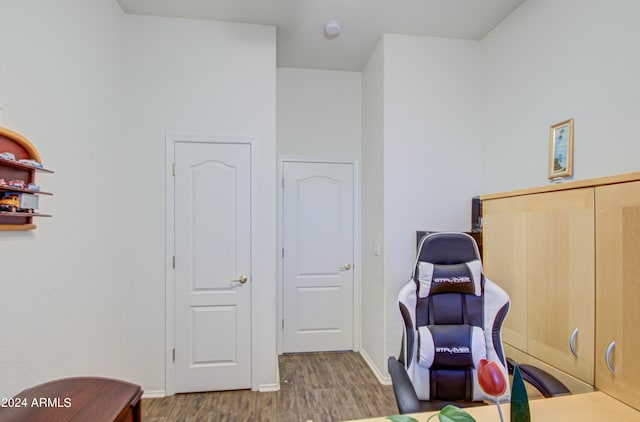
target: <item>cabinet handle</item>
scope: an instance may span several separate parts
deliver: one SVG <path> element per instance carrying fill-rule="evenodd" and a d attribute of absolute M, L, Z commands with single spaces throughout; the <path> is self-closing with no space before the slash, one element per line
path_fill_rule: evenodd
<path fill-rule="evenodd" d="M 610 360 L 611 356 L 611 352 L 612 352 L 615 346 L 615 341 L 612 341 L 607 348 L 607 349 L 605 353 L 605 362 L 607 367 L 613 376 L 614 374 L 615 376 L 615 370 L 612 365 Z"/>
<path fill-rule="evenodd" d="M 569 344 L 570 349 L 572 354 L 573 354 L 577 359 L 578 355 L 575 348 L 575 341 L 578 334 L 579 330 L 578 328 L 575 328 L 570 337 Z"/>

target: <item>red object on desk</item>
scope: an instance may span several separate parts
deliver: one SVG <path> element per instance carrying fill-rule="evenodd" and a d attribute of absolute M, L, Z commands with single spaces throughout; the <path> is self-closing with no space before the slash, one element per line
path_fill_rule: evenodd
<path fill-rule="evenodd" d="M 477 370 L 478 382 L 483 391 L 488 394 L 495 397 L 501 396 L 506 390 L 506 381 L 502 371 L 496 362 L 485 359 L 480 359 Z"/>
<path fill-rule="evenodd" d="M 141 401 L 142 391 L 140 386 L 126 382 L 107 378 L 83 377 L 55 380 L 25 390 L 10 399 L 3 399 L 0 409 L 0 422 L 72 422 L 141 422 Z"/>

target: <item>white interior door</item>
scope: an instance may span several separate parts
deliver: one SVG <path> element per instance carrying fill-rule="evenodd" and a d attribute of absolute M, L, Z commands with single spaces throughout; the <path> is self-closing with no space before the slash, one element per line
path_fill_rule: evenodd
<path fill-rule="evenodd" d="M 250 323 L 251 285 L 250 229 L 251 224 L 251 179 L 250 170 L 251 150 L 248 144 L 177 142 L 175 146 L 175 303 L 175 392 L 187 392 L 251 388 L 251 327 Z"/>
<path fill-rule="evenodd" d="M 317 163 L 285 162 L 283 166 L 284 187 L 283 192 L 283 245 L 284 249 L 283 268 L 283 317 L 284 321 L 283 336 L 283 349 L 284 353 L 299 352 L 353 350 L 354 292 L 353 262 L 354 254 L 354 166 L 347 163 Z"/>

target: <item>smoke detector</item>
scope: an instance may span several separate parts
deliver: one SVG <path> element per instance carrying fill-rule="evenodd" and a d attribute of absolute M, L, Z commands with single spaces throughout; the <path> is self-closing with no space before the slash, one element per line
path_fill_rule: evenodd
<path fill-rule="evenodd" d="M 324 23 L 324 33 L 326 38 L 333 39 L 338 37 L 340 33 L 342 27 L 341 23 L 337 20 L 330 20 Z"/>

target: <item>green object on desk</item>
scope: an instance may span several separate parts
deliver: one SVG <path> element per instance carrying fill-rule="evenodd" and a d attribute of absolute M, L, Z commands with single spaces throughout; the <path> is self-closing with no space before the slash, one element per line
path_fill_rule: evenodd
<path fill-rule="evenodd" d="M 437 416 L 439 421 L 440 422 L 475 422 L 475 419 L 465 411 L 453 405 L 444 406 L 439 413 L 434 414 L 426 420 L 429 421 Z M 415 418 L 404 415 L 395 415 L 393 416 L 388 416 L 387 419 L 393 422 L 419 422 Z"/>
<path fill-rule="evenodd" d="M 412 417 L 404 415 L 392 415 L 394 416 L 389 416 L 385 419 L 387 419 L 393 422 L 418 422 L 418 420 Z"/>
<path fill-rule="evenodd" d="M 453 405 L 447 405 L 441 409 L 440 413 L 431 416 L 426 422 L 438 415 L 439 422 L 475 422 L 475 419 L 465 411 Z"/>
<path fill-rule="evenodd" d="M 528 398 L 524 382 L 521 375 L 518 365 L 514 365 L 513 376 L 511 396 L 510 417 L 511 422 L 530 422 L 530 414 Z"/>

